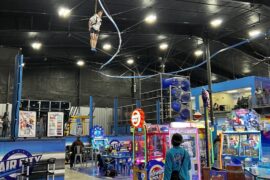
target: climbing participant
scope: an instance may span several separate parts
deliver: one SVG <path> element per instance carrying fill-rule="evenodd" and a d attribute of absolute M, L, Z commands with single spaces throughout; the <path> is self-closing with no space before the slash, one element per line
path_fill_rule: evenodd
<path fill-rule="evenodd" d="M 96 48 L 98 38 L 100 30 L 100 29 L 102 22 L 102 16 L 103 12 L 104 11 L 100 10 L 90 18 L 88 23 L 90 34 L 90 41 L 91 51 L 95 52 L 97 51 Z"/>

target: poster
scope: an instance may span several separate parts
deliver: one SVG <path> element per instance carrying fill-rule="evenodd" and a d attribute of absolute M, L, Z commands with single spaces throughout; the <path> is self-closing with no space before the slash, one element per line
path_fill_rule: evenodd
<path fill-rule="evenodd" d="M 36 112 L 34 111 L 20 111 L 19 114 L 19 126 L 18 137 L 35 137 L 36 135 Z"/>
<path fill-rule="evenodd" d="M 63 136 L 63 123 L 64 113 L 62 112 L 48 112 L 48 121 L 47 132 L 47 136 Z"/>

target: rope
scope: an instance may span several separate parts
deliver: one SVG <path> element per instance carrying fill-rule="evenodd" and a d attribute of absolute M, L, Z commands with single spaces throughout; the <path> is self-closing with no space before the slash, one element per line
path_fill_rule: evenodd
<path fill-rule="evenodd" d="M 95 15 L 97 12 L 97 0 L 95 0 L 95 10 L 94 8 L 95 11 Z"/>

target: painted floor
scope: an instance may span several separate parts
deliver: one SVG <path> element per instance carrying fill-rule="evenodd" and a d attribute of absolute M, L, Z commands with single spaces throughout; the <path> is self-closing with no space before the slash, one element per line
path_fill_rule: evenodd
<path fill-rule="evenodd" d="M 130 180 L 133 178 L 130 176 L 125 176 L 119 175 L 114 178 L 106 177 L 103 176 L 103 177 L 97 175 L 97 173 L 94 167 L 82 167 L 71 169 L 67 166 L 66 165 L 65 172 L 65 180 L 90 180 L 88 179 L 95 180 L 107 179 L 122 180 Z"/>

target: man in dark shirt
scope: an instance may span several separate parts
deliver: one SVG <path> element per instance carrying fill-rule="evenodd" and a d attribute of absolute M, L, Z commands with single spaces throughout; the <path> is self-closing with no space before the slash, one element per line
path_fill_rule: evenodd
<path fill-rule="evenodd" d="M 80 139 L 80 137 L 78 136 L 76 141 L 73 142 L 70 151 L 71 149 L 72 154 L 71 152 L 70 161 L 70 168 L 73 168 L 74 161 L 75 155 L 77 152 L 76 153 L 77 149 L 77 146 L 80 146 L 80 153 L 82 153 L 82 148 L 83 150 L 84 145 Z"/>

